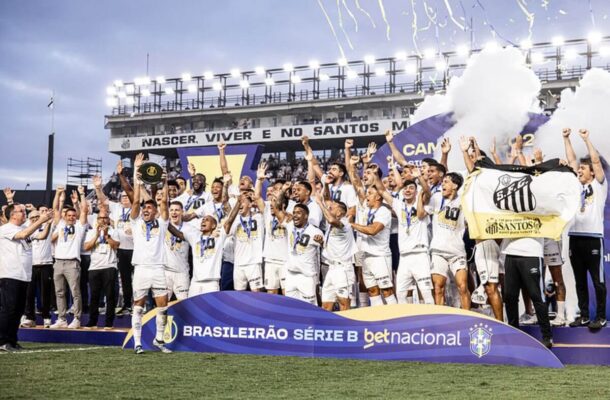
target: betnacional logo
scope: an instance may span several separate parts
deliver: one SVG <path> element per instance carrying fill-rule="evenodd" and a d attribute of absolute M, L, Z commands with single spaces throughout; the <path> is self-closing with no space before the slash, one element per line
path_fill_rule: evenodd
<path fill-rule="evenodd" d="M 163 339 L 166 344 L 171 343 L 176 339 L 178 332 L 178 328 L 177 324 L 174 320 L 174 317 L 168 314 L 167 318 L 167 322 L 163 336 Z"/>
<path fill-rule="evenodd" d="M 470 350 L 473 354 L 479 358 L 481 358 L 490 352 L 491 348 L 492 328 L 486 324 L 480 323 L 474 325 L 470 330 Z"/>
<path fill-rule="evenodd" d="M 528 175 L 520 178 L 505 174 L 500 176 L 497 188 L 494 193 L 494 202 L 497 208 L 518 213 L 533 211 L 536 207 L 536 199 L 530 188 L 532 180 L 532 177 Z"/>

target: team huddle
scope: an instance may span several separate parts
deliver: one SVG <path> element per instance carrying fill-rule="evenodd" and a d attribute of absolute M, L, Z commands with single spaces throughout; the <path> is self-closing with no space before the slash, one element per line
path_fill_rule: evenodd
<path fill-rule="evenodd" d="M 388 131 L 385 138 L 392 151 L 386 177 L 372 159 L 377 147 L 373 142 L 362 156 L 355 155 L 351 138 L 345 141 L 344 162 L 333 162 L 325 172 L 314 156 L 307 137 L 303 137 L 308 179 L 296 182 L 268 181 L 266 162 L 259 163 L 255 182 L 247 175 L 234 182 L 225 155 L 226 144 L 219 145 L 221 177 L 214 179 L 207 191 L 206 176 L 189 163 L 190 185 L 185 179 L 169 180 L 164 173 L 160 187 L 145 184 L 139 171 L 146 158 L 138 153 L 133 164 L 133 184 L 123 175 L 120 161 L 118 171 L 123 191 L 119 202 L 109 201 L 102 189 L 102 177 L 93 178 L 98 207 L 94 214 L 82 186 L 72 197 L 72 206 L 65 206 L 66 191 L 58 187 L 52 209 L 30 210 L 27 223 L 24 206 L 13 203 L 11 191 L 4 190 L 10 205 L 3 211 L 6 220 L 0 229 L 1 277 L 33 282 L 53 276 L 59 319 L 51 325 L 49 306 L 50 290 L 41 290 L 44 324 L 51 328 L 80 328 L 82 309 L 79 262 L 83 253 L 89 255 L 90 316 L 85 328 L 97 327 L 100 301 L 106 300 L 106 329 L 114 326 L 117 280 L 120 276 L 124 311 L 131 314 L 136 354 L 143 353 L 141 340 L 142 318 L 150 292 L 156 308 L 156 336 L 153 345 L 164 352 L 170 352 L 163 342 L 169 301 L 221 290 L 252 290 L 284 295 L 332 310 L 400 303 L 419 303 L 490 309 L 496 319 L 519 327 L 519 293 L 523 293 L 527 319 L 539 321 L 544 345 L 552 347 L 551 325 L 565 325 L 565 287 L 562 276 L 561 241 L 528 237 L 497 240 L 470 241 L 461 202 L 464 182 L 484 158 L 498 164 L 530 165 L 544 161 L 540 150 L 526 157 L 520 137 L 515 140 L 509 160 L 502 160 L 493 147 L 488 157 L 473 138 L 460 138 L 459 147 L 464 159 L 464 170 L 448 172 L 447 161 L 452 145 L 446 138 L 441 144 L 442 160 L 427 158 L 418 165 L 408 161 L 393 143 L 393 134 Z M 587 326 L 594 330 L 605 326 L 606 291 L 602 255 L 604 211 L 607 183 L 599 156 L 584 129 L 578 133 L 588 148 L 589 156 L 578 161 L 570 141 L 570 129 L 563 130 L 567 162 L 582 184 L 582 206 L 568 229 L 570 253 L 576 284 L 580 314 L 569 326 Z M 549 268 L 557 294 L 557 316 L 550 322 L 541 285 L 543 266 Z M 25 309 L 25 327 L 34 324 L 34 289 L 17 288 L 28 292 L 26 305 L 15 305 L 19 318 Z M 590 275 L 596 290 L 597 316 L 590 319 L 586 273 Z M 30 273 L 12 277 L 8 271 L 30 252 Z M 17 325 L 11 321 L 7 331 L 0 344 L 17 345 Z M 74 318 L 68 325 L 66 281 L 72 295 Z"/>

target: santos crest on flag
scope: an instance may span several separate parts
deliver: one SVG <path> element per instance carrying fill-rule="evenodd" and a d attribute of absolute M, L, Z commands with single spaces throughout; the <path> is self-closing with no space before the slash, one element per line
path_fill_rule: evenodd
<path fill-rule="evenodd" d="M 559 159 L 554 159 L 538 165 L 527 167 L 508 165 L 496 165 L 486 157 L 477 163 L 477 168 L 469 177 L 466 183 L 462 203 L 471 239 L 486 239 L 536 237 L 559 239 L 566 225 L 574 216 L 578 209 L 581 192 L 581 186 L 574 172 L 568 167 L 560 163 Z"/>

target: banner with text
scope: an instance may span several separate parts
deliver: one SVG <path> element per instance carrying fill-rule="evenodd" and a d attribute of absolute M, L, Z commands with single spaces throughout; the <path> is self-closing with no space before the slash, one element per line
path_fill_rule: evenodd
<path fill-rule="evenodd" d="M 180 134 L 171 134 L 151 136 L 111 138 L 109 144 L 109 152 L 136 151 L 154 149 L 207 146 L 213 146 L 223 141 L 228 144 L 264 144 L 268 142 L 299 140 L 304 134 L 313 139 L 367 137 L 373 135 L 382 135 L 388 129 L 395 131 L 402 131 L 408 127 L 408 119 L 393 120 L 388 119 L 383 120 L 360 121 L 306 125 L 259 128 L 250 128 L 235 130 L 223 130 L 204 132 L 196 132 Z"/>
<path fill-rule="evenodd" d="M 554 354 L 532 337 L 513 327 L 476 313 L 448 307 L 428 305 L 397 305 L 372 307 L 337 313 L 329 312 L 304 302 L 282 296 L 260 293 L 227 291 L 205 294 L 175 303 L 168 310 L 168 322 L 164 337 L 167 347 L 175 351 L 344 358 L 356 359 L 417 361 L 447 363 L 504 364 L 558 368 L 564 367 Z M 143 318 L 142 344 L 146 349 L 153 350 L 152 344 L 156 331 L 155 314 L 154 309 Z M 124 348 L 133 348 L 132 330 L 125 339 Z"/>

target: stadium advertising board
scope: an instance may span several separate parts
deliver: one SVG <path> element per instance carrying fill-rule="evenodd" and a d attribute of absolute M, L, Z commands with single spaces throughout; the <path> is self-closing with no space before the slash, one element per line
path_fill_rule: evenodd
<path fill-rule="evenodd" d="M 201 295 L 175 303 L 168 308 L 168 322 L 164 337 L 168 347 L 175 351 L 341 358 L 375 360 L 416 361 L 445 363 L 502 364 L 559 368 L 564 367 L 556 356 L 535 339 L 519 330 L 477 313 L 442 306 L 405 304 L 362 308 L 339 313 L 332 313 L 304 302 L 282 296 L 260 293 L 227 291 Z M 156 330 L 154 310 L 144 317 L 142 335 L 143 346 L 151 350 Z M 125 338 L 124 348 L 133 348 L 132 331 Z"/>
<path fill-rule="evenodd" d="M 302 136 L 306 135 L 313 139 L 365 137 L 373 135 L 382 135 L 388 129 L 395 131 L 402 131 L 408 127 L 408 119 L 393 120 L 392 119 L 381 120 L 361 121 L 307 125 L 229 130 L 148 136 L 119 138 L 110 138 L 109 152 L 133 151 L 168 148 L 208 146 L 214 146 L 223 141 L 228 144 L 261 144 L 278 141 L 299 141 Z"/>

